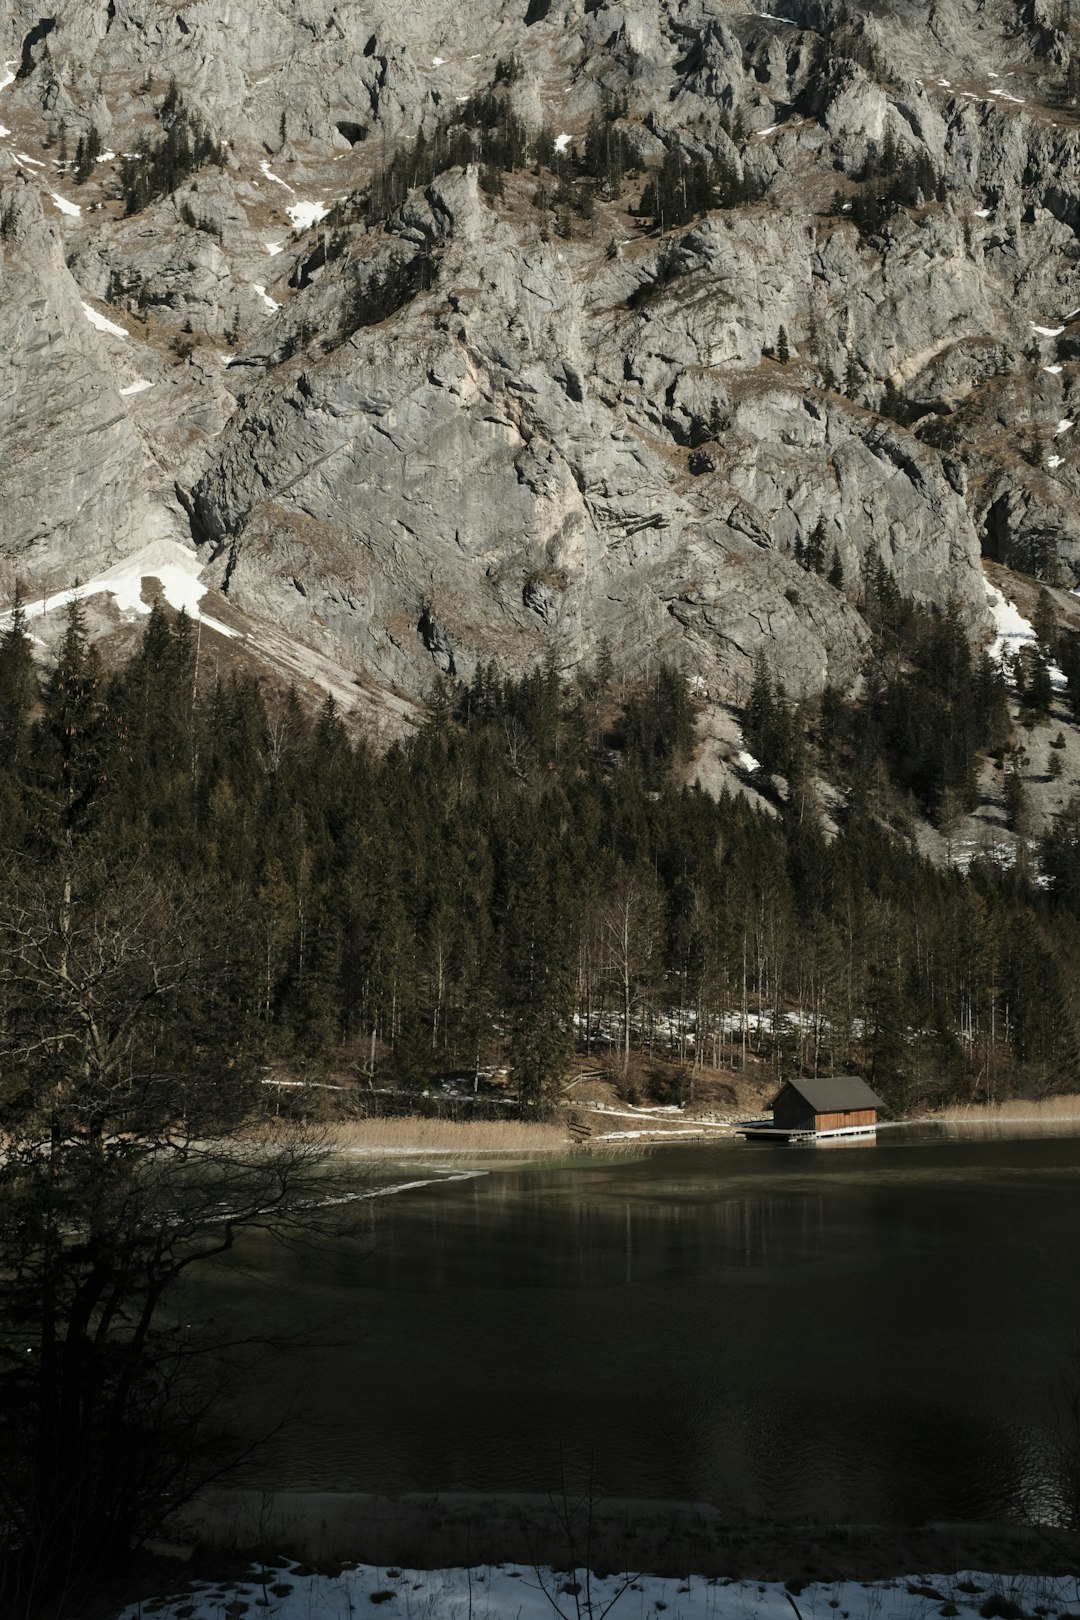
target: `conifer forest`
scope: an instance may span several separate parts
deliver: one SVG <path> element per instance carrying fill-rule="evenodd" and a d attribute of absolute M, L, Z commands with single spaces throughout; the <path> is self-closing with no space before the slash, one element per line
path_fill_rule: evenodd
<path fill-rule="evenodd" d="M 1004 678 L 985 653 L 973 655 L 956 616 L 906 603 L 883 571 L 868 582 L 866 610 L 876 638 L 862 697 L 792 703 L 760 659 L 741 723 L 770 812 L 687 785 L 696 709 L 689 683 L 670 667 L 626 684 L 605 647 L 591 669 L 563 677 L 551 663 L 516 681 L 490 666 L 436 689 L 428 718 L 408 740 L 377 749 L 326 699 L 320 708 L 200 657 L 194 624 L 157 606 L 127 661 L 106 672 L 74 602 L 55 671 L 39 683 L 20 613 L 0 644 L 0 835 L 6 868 L 0 942 L 9 1056 L 25 1063 L 23 1033 L 45 1030 L 15 964 L 24 960 L 28 897 L 65 883 L 64 916 L 101 945 L 101 975 L 130 973 L 130 954 L 108 944 L 160 915 L 176 933 L 174 982 L 144 999 L 161 1063 L 213 1066 L 225 1089 L 277 1070 L 338 1085 L 353 1104 L 391 1087 L 421 1095 L 438 1075 L 502 1073 L 526 1112 L 545 1113 L 573 1071 L 600 1065 L 634 1095 L 682 1101 L 700 1070 L 864 1074 L 898 1114 L 948 1101 L 1068 1092 L 1080 1079 L 1080 802 L 1072 801 L 1033 854 L 1009 863 L 977 854 L 966 870 L 936 866 L 918 853 L 912 827 L 920 814 L 946 826 L 955 806 L 969 807 L 979 753 L 1005 753 L 1011 731 Z M 827 827 L 819 787 L 825 776 L 843 788 Z M 1039 669 L 1028 665 L 1029 704 L 1039 703 Z M 1049 649 L 1074 671 L 1069 647 Z"/>

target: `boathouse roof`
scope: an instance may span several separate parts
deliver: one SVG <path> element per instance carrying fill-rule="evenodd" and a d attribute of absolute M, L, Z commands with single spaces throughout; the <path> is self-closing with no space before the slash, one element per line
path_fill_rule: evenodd
<path fill-rule="evenodd" d="M 796 1091 L 816 1114 L 833 1113 L 852 1110 L 883 1109 L 886 1105 L 861 1078 L 846 1076 L 837 1076 L 812 1079 L 792 1079 L 787 1081 L 778 1096 L 788 1087 Z M 770 1106 L 775 1106 L 776 1097 Z"/>

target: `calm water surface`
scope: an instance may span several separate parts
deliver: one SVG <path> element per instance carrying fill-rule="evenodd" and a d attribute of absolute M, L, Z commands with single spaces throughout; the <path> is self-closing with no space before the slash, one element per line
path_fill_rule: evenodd
<path fill-rule="evenodd" d="M 289 1359 L 270 1360 L 250 1403 L 257 1422 L 291 1404 L 292 1418 L 250 1472 L 249 1483 L 328 1490 L 551 1490 L 592 1461 L 605 1495 L 706 1500 L 732 1512 L 794 1520 L 807 1515 L 885 1522 L 989 1518 L 1053 1520 L 1059 1507 L 1053 1439 L 1062 1378 L 1080 1335 L 1080 1136 L 960 1139 L 906 1128 L 882 1133 L 876 1146 L 797 1149 L 729 1143 L 655 1150 L 643 1159 L 493 1170 L 472 1180 L 444 1181 L 364 1203 L 365 1234 L 317 1256 L 292 1257 L 268 1246 L 246 1251 L 247 1271 L 218 1270 L 199 1302 L 273 1329 L 313 1327 L 318 1342 Z M 412 1166 L 378 1173 L 398 1181 L 449 1172 Z"/>

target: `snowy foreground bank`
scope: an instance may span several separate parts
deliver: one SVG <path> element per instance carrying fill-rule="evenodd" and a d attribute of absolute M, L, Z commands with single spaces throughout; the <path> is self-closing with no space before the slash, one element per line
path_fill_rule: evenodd
<path fill-rule="evenodd" d="M 334 1576 L 299 1571 L 303 1567 L 283 1560 L 276 1564 L 254 1564 L 246 1581 L 194 1582 L 182 1594 L 143 1601 L 125 1608 L 117 1620 L 239 1620 L 264 1616 L 274 1620 L 348 1620 L 377 1611 L 383 1620 L 575 1620 L 655 1620 L 792 1620 L 795 1613 L 809 1620 L 923 1620 L 938 1613 L 966 1620 L 1003 1620 L 1071 1616 L 1080 1611 L 1080 1578 L 990 1575 L 974 1572 L 945 1576 L 913 1576 L 869 1583 L 851 1581 L 798 1585 L 692 1577 L 669 1579 L 647 1575 L 599 1577 L 510 1564 L 469 1569 L 414 1571 L 357 1564 Z"/>

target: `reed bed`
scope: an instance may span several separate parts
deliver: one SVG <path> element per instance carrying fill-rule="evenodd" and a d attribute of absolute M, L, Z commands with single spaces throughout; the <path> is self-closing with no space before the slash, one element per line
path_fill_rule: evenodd
<path fill-rule="evenodd" d="M 994 1103 L 950 1105 L 934 1115 L 933 1119 L 949 1123 L 1010 1126 L 1023 1124 L 1054 1128 L 1073 1123 L 1080 1124 L 1080 1095 L 1070 1094 L 1037 1099 L 1016 1098 Z"/>
<path fill-rule="evenodd" d="M 325 1128 L 325 1138 L 332 1147 L 352 1153 L 377 1155 L 390 1154 L 426 1154 L 473 1155 L 479 1153 L 515 1155 L 524 1154 L 565 1153 L 573 1146 L 565 1125 L 514 1120 L 451 1120 L 415 1117 L 393 1117 L 334 1122 Z"/>

